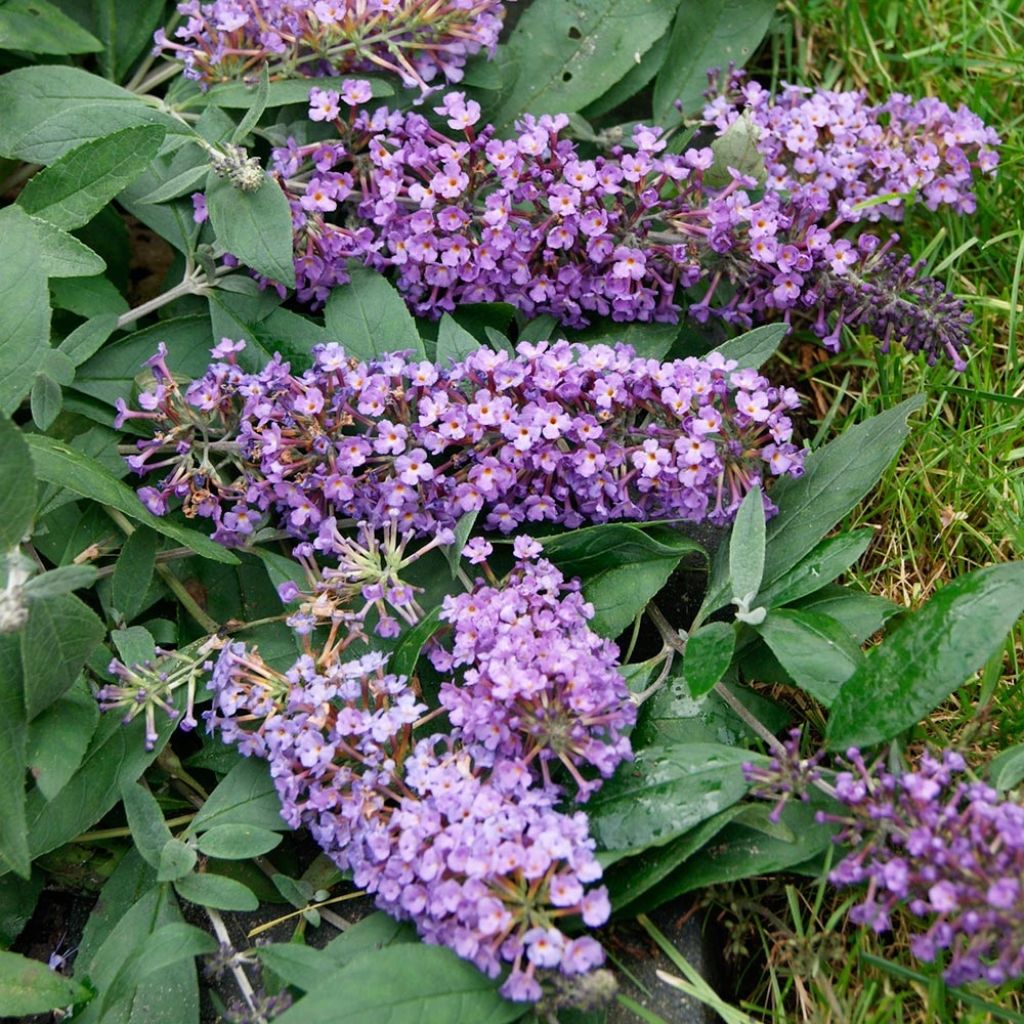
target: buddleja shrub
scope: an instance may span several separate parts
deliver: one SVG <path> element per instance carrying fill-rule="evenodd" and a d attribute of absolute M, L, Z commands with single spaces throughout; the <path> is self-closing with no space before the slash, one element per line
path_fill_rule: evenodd
<path fill-rule="evenodd" d="M 77 6 L 13 0 L 0 9 L 3 170 L 9 203 L 0 213 L 0 534 L 6 571 L 0 598 L 0 869 L 0 943 L 17 943 L 45 886 L 65 882 L 99 898 L 81 936 L 68 936 L 46 964 L 0 952 L 0 1009 L 16 1016 L 61 1009 L 82 1020 L 198 1020 L 197 956 L 238 988 L 229 1019 L 369 1020 L 406 1013 L 456 1024 L 606 1007 L 614 992 L 599 932 L 613 911 L 636 913 L 711 882 L 815 863 L 836 837 L 851 853 L 832 874 L 836 884 L 870 883 L 856 918 L 881 930 L 898 903 L 925 921 L 912 949 L 957 983 L 1019 975 L 1021 822 L 1006 792 L 1022 779 L 1016 751 L 993 764 L 993 789 L 954 782 L 958 754 L 891 775 L 862 753 L 899 738 L 997 649 L 1024 605 L 1020 566 L 989 568 L 956 580 L 862 653 L 902 608 L 833 582 L 866 550 L 870 531 L 834 532 L 898 454 L 921 400 L 909 399 L 810 452 L 793 427 L 801 396 L 762 368 L 791 329 L 808 330 L 833 351 L 859 331 L 961 369 L 971 354 L 964 306 L 901 253 L 894 229 L 913 204 L 971 214 L 977 177 L 996 169 L 998 137 L 972 113 L 927 100 L 787 88 L 775 97 L 737 70 L 705 76 L 709 55 L 749 56 L 766 32 L 772 4 L 686 4 L 547 0 L 526 5 L 501 43 L 502 2 L 212 3 Z M 790 736 L 793 710 L 758 693 L 752 681 L 799 689 L 828 715 L 824 745 L 846 757 L 834 774 Z M 276 903 L 293 941 L 235 950 L 221 914 Z M 172 254 L 163 291 L 138 295 L 128 254 L 148 230 Z M 304 941 L 355 890 L 381 908 L 320 949 Z M 696 579 L 688 617 L 666 582 Z M 625 109 L 651 111 L 654 123 L 621 123 Z"/>

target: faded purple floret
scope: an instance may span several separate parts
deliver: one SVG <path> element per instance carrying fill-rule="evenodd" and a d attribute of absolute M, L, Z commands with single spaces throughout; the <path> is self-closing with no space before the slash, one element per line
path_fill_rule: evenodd
<path fill-rule="evenodd" d="M 404 85 L 427 92 L 436 80 L 459 82 L 466 59 L 482 50 L 493 57 L 504 15 L 502 0 L 216 0 L 210 4 L 191 0 L 178 4 L 177 12 L 185 17 L 170 39 L 162 28 L 155 34 L 155 52 L 184 61 L 186 77 L 208 84 L 233 80 L 254 81 L 266 65 L 272 79 L 300 76 L 335 76 L 355 72 L 393 72 Z M 371 96 L 352 92 L 351 97 L 365 103 Z"/>
<path fill-rule="evenodd" d="M 573 527 L 585 522 L 663 518 L 728 523 L 748 490 L 771 476 L 801 474 L 803 454 L 793 443 L 789 412 L 799 404 L 795 390 L 774 388 L 763 376 L 716 355 L 665 362 L 640 358 L 626 345 L 585 347 L 564 342 L 521 344 L 514 355 L 481 348 L 450 368 L 393 354 L 367 363 L 352 359 L 335 343 L 316 348 L 314 368 L 298 376 L 278 357 L 257 373 L 243 372 L 233 351 L 181 393 L 172 377 L 160 374 L 157 389 L 140 397 L 141 411 L 121 410 L 119 418 L 152 421 L 156 431 L 127 462 L 139 474 L 161 471 L 159 482 L 143 489 L 147 506 L 158 513 L 180 499 L 186 515 L 213 519 L 217 541 L 240 545 L 267 519 L 326 554 L 341 553 L 335 519 L 349 518 L 378 527 L 394 522 L 402 532 L 425 534 L 452 527 L 465 513 L 481 511 L 485 527 L 509 533 L 524 523 L 553 522 Z"/>

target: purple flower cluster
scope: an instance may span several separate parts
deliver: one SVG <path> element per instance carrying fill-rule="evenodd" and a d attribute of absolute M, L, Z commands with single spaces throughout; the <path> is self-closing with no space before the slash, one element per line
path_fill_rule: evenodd
<path fill-rule="evenodd" d="M 186 77 L 207 84 L 232 80 L 254 80 L 265 65 L 273 78 L 342 75 L 353 71 L 394 73 L 406 86 L 427 92 L 439 75 L 449 82 L 460 82 L 466 58 L 484 50 L 493 56 L 504 14 L 502 0 L 215 0 L 211 3 L 188 0 L 176 8 L 186 18 L 169 39 L 162 28 L 155 34 L 156 52 L 184 60 Z"/>
<path fill-rule="evenodd" d="M 949 958 L 944 974 L 949 984 L 958 985 L 979 979 L 996 985 L 1024 974 L 1024 805 L 1001 796 L 988 785 L 956 778 L 966 767 L 961 755 L 947 750 L 940 759 L 925 754 L 918 768 L 895 776 L 877 764 L 869 768 L 857 750 L 850 750 L 846 769 L 836 777 L 836 797 L 848 811 L 842 817 L 821 817 L 844 826 L 837 839 L 856 848 L 829 876 L 836 885 L 868 883 L 867 896 L 850 916 L 880 932 L 888 929 L 890 911 L 900 903 L 914 915 L 928 920 L 928 929 L 910 939 L 913 954 L 923 960 L 932 962 L 946 951 Z"/>
<path fill-rule="evenodd" d="M 805 803 L 809 801 L 809 790 L 822 778 L 818 767 L 825 754 L 821 751 L 810 758 L 803 758 L 800 751 L 803 732 L 800 728 L 793 728 L 786 741 L 776 748 L 767 764 L 743 763 L 742 768 L 745 779 L 751 784 L 750 795 L 763 799 L 777 801 L 769 817 L 773 822 L 778 823 L 786 804 L 794 797 Z"/>
<path fill-rule="evenodd" d="M 594 613 L 548 561 L 530 561 L 540 547 L 522 537 L 515 543 L 519 562 L 501 589 L 478 583 L 472 592 L 447 603 L 443 618 L 454 624 L 454 650 L 447 657 L 434 650 L 435 665 L 464 668 L 463 679 L 444 682 L 441 704 L 450 710 L 451 732 L 420 737 L 413 733 L 431 718 L 415 683 L 386 672 L 385 655 L 344 656 L 348 641 L 329 642 L 319 654 L 308 653 L 282 674 L 240 643 L 226 645 L 213 671 L 214 706 L 206 721 L 244 754 L 268 759 L 288 823 L 307 826 L 322 848 L 392 915 L 413 921 L 425 940 L 446 945 L 493 977 L 512 965 L 501 991 L 514 1000 L 537 1000 L 543 995 L 537 972 L 586 973 L 604 961 L 600 945 L 590 936 L 570 938 L 559 926 L 563 918 L 579 915 L 588 927 L 603 924 L 610 911 L 607 891 L 589 886 L 601 878 L 585 814 L 557 810 L 561 789 L 551 778 L 548 761 L 556 756 L 567 767 L 569 781 L 582 782 L 577 766 L 586 761 L 606 775 L 631 752 L 622 732 L 636 717 L 628 692 L 615 671 L 617 649 L 590 632 L 586 620 Z M 508 662 L 507 694 L 501 694 L 501 654 L 515 650 L 515 660 Z M 550 713 L 570 708 L 580 717 L 548 725 Z M 583 800 L 600 782 L 582 783 L 578 797 Z"/>
<path fill-rule="evenodd" d="M 445 123 L 439 128 L 419 112 L 359 109 L 364 101 L 353 94 L 316 88 L 311 93 L 310 119 L 333 126 L 339 137 L 275 149 L 272 166 L 292 204 L 298 297 L 316 305 L 347 279 L 349 259 L 395 274 L 397 285 L 416 314 L 435 317 L 464 303 L 504 300 L 531 316 L 550 313 L 569 327 L 584 326 L 595 314 L 621 321 L 678 320 L 680 291 L 694 289 L 687 313 L 700 322 L 713 315 L 743 326 L 770 319 L 807 320 L 831 350 L 838 347 L 842 326 L 872 330 L 887 344 L 896 340 L 962 367 L 968 314 L 938 283 L 909 287 L 905 269 L 879 256 L 880 238 L 860 231 L 857 222 L 903 212 L 885 191 L 896 179 L 878 175 L 864 151 L 878 126 L 863 115 L 844 136 L 834 116 L 826 164 L 805 183 L 798 177 L 815 161 L 805 152 L 774 155 L 767 187 L 732 167 L 724 174 L 711 147 L 668 153 L 666 135 L 657 127 L 635 126 L 630 144 L 589 159 L 563 133 L 569 123 L 565 115 L 523 116 L 510 138 L 499 138 L 491 125 L 480 126 L 480 106 L 460 93 L 448 93 L 435 109 Z M 879 162 L 904 167 L 902 181 L 935 147 L 942 181 L 958 180 L 964 196 L 974 169 L 992 170 L 994 136 L 981 125 L 957 147 L 941 143 L 947 120 L 920 115 L 873 152 Z M 859 94 L 832 94 L 837 106 L 864 104 Z M 718 116 L 729 133 L 735 111 L 725 100 Z M 873 291 L 871 303 L 846 300 L 845 292 Z M 747 88 L 759 111 L 776 109 Z M 840 167 L 842 146 L 852 138 L 853 152 Z M 974 117 L 964 110 L 956 124 Z"/>
<path fill-rule="evenodd" d="M 998 164 L 999 135 L 963 104 L 955 111 L 933 96 L 918 100 L 895 92 L 883 104 L 870 104 L 862 91 L 836 91 L 787 85 L 774 97 L 740 71 L 733 70 L 714 91 L 718 93 L 704 110 L 704 118 L 723 134 L 738 121 L 745 120 L 756 137 L 756 146 L 765 161 L 766 186 L 825 212 L 834 211 L 846 222 L 902 219 L 906 205 L 919 192 L 930 210 L 946 207 L 959 214 L 972 214 L 977 206 L 972 187 L 975 172 L 993 174 Z"/>
<path fill-rule="evenodd" d="M 286 620 L 298 635 L 308 635 L 319 625 L 330 625 L 336 634 L 346 638 L 355 634 L 365 637 L 365 623 L 376 617 L 375 633 L 386 638 L 398 637 L 403 627 L 416 625 L 426 614 L 416 598 L 421 589 L 406 583 L 400 576 L 403 570 L 436 547 L 454 543 L 454 531 L 437 529 L 431 539 L 414 551 L 408 551 L 412 534 L 400 533 L 393 519 L 378 530 L 365 523 L 359 524 L 355 538 L 342 533 L 335 518 L 331 517 L 322 522 L 315 541 L 296 544 L 291 553 L 306 572 L 308 590 L 302 591 L 294 581 L 279 586 L 279 595 L 285 603 L 300 601 L 299 608 Z M 321 569 L 317 561 L 317 554 L 327 555 L 327 565 Z"/>
<path fill-rule="evenodd" d="M 153 749 L 157 740 L 156 711 L 164 712 L 182 731 L 190 731 L 197 726 L 194 710 L 197 682 L 213 666 L 207 659 L 220 645 L 218 638 L 208 638 L 180 650 L 166 651 L 156 648 L 152 659 L 127 665 L 117 658 L 109 663 L 108 672 L 115 680 L 97 689 L 95 696 L 103 711 L 115 710 L 124 713 L 123 723 L 127 724 L 140 715 L 144 715 L 146 726 L 145 741 L 146 749 Z M 174 705 L 175 695 L 183 686 L 186 692 L 184 714 Z"/>
<path fill-rule="evenodd" d="M 665 362 L 639 358 L 629 346 L 587 346 L 562 342 L 521 344 L 514 355 L 481 348 L 449 368 L 395 354 L 366 363 L 351 358 L 335 343 L 314 349 L 315 366 L 299 376 L 277 357 L 257 374 L 244 373 L 235 360 L 240 343 L 224 342 L 212 351 L 220 360 L 181 394 L 161 351 L 150 361 L 157 386 L 140 394 L 138 412 L 119 402 L 119 420 L 150 421 L 157 429 L 127 461 L 137 473 L 166 471 L 159 483 L 140 488 L 139 495 L 154 514 L 165 514 L 172 499 L 181 499 L 186 515 L 213 519 L 219 542 L 242 544 L 267 517 L 324 553 L 341 554 L 335 518 L 349 518 L 378 527 L 394 521 L 401 532 L 425 534 L 452 527 L 466 512 L 486 511 L 485 526 L 508 534 L 524 523 L 552 522 L 568 526 L 619 519 L 674 518 L 723 524 L 731 519 L 747 491 L 767 477 L 802 473 L 802 453 L 793 443 L 789 411 L 799 404 L 796 393 L 717 355 Z"/>
<path fill-rule="evenodd" d="M 593 608 L 583 600 L 577 580 L 563 586 L 562 576 L 545 560 L 514 573 L 511 587 L 479 587 L 472 593 L 445 598 L 441 619 L 453 625 L 453 651 L 433 650 L 432 663 L 440 671 L 467 666 L 460 684 L 444 683 L 439 700 L 477 764 L 488 765 L 502 759 L 538 766 L 546 788 L 551 785 L 550 766 L 562 765 L 576 783 L 578 799 L 584 800 L 601 782 L 581 776 L 580 767 L 589 766 L 606 779 L 630 752 L 630 743 L 623 731 L 635 724 L 635 712 L 623 679 L 617 670 L 618 648 L 578 625 L 593 616 Z M 530 558 L 541 551 L 539 543 L 520 537 L 513 544 L 517 555 Z"/>

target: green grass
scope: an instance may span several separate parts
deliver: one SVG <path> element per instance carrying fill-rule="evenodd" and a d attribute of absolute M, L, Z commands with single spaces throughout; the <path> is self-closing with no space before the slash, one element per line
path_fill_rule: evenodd
<path fill-rule="evenodd" d="M 905 246 L 967 303 L 975 317 L 973 355 L 966 373 L 958 374 L 945 366 L 927 367 L 920 358 L 899 353 L 878 358 L 873 340 L 864 338 L 855 349 L 809 368 L 805 380 L 825 401 L 840 403 L 833 431 L 921 390 L 932 398 L 899 465 L 889 473 L 860 516 L 880 529 L 865 574 L 871 588 L 917 604 L 941 581 L 983 564 L 1024 556 L 1024 349 L 1021 278 L 1024 261 L 1024 209 L 1020 185 L 1024 164 L 1024 108 L 1019 99 L 1024 73 L 1024 18 L 1011 13 L 1018 3 L 933 0 L 886 4 L 792 0 L 784 5 L 771 42 L 771 66 L 777 79 L 863 90 L 879 101 L 893 90 L 938 97 L 953 105 L 965 103 L 1002 133 L 1001 164 L 996 178 L 979 182 L 977 213 L 967 218 L 914 208 L 900 231 Z"/>
<path fill-rule="evenodd" d="M 878 102 L 894 91 L 938 97 L 954 107 L 963 102 L 999 131 L 1003 140 L 999 173 L 978 183 L 978 212 L 965 218 L 913 208 L 899 230 L 905 247 L 968 304 L 975 317 L 972 356 L 962 374 L 897 351 L 883 358 L 870 338 L 855 339 L 844 353 L 829 358 L 811 340 L 788 355 L 789 371 L 812 402 L 812 415 L 826 438 L 918 391 L 929 395 L 904 454 L 846 526 L 874 525 L 877 535 L 856 575 L 863 586 L 906 605 L 918 605 L 945 581 L 987 563 L 1024 558 L 1024 189 L 1024 102 L 1024 8 L 1007 0 L 906 0 L 901 3 L 785 0 L 757 65 L 775 80 L 862 90 Z M 763 964 L 743 1008 L 763 1020 L 820 1024 L 1024 1021 L 1024 997 L 1018 990 L 972 987 L 964 998 L 945 989 L 934 970 L 909 956 L 905 921 L 881 938 L 846 922 L 848 895 L 819 882 L 793 886 L 776 880 L 725 887 L 707 895 L 745 952 L 735 962 Z M 1024 741 L 1024 690 L 1019 681 L 1024 652 L 1024 629 L 1019 625 L 1003 651 L 917 730 L 916 741 L 959 748 L 978 767 L 1005 746 Z"/>

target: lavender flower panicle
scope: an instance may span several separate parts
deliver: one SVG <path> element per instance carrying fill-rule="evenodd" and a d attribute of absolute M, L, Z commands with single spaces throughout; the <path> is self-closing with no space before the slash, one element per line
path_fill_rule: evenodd
<path fill-rule="evenodd" d="M 324 554 L 342 554 L 335 516 L 424 535 L 452 527 L 465 512 L 485 511 L 485 527 L 509 533 L 525 522 L 579 523 L 663 517 L 728 523 L 748 490 L 769 476 L 801 474 L 803 454 L 793 443 L 789 411 L 799 403 L 795 391 L 773 387 L 763 376 L 716 355 L 662 363 L 637 357 L 631 348 L 561 343 L 521 344 L 514 356 L 481 349 L 449 368 L 392 354 L 367 363 L 352 359 L 335 343 L 314 349 L 315 367 L 297 376 L 277 357 L 259 373 L 245 374 L 235 360 L 241 343 L 225 342 L 213 350 L 217 361 L 182 393 L 166 365 L 164 348 L 150 361 L 157 385 L 139 396 L 139 411 L 119 402 L 118 427 L 128 419 L 151 422 L 157 431 L 127 462 L 139 474 L 163 470 L 163 478 L 138 492 L 152 513 L 163 514 L 179 498 L 187 515 L 213 519 L 219 542 L 242 544 L 268 516 Z"/>
<path fill-rule="evenodd" d="M 932 202 L 969 213 L 973 175 L 994 170 L 998 138 L 965 108 L 955 114 L 941 105 L 889 102 L 900 129 L 880 126 L 880 113 L 856 93 L 815 93 L 803 108 L 794 106 L 787 92 L 780 101 L 783 122 L 758 86 L 747 85 L 743 92 L 769 171 L 761 197 L 757 180 L 731 168 L 720 185 L 711 147 L 666 153 L 667 137 L 659 127 L 636 126 L 629 151 L 621 145 L 588 160 L 565 134 L 566 115 L 523 116 L 510 138 L 499 138 L 474 101 L 451 91 L 435 109 L 448 130 L 437 128 L 420 113 L 361 109 L 367 100 L 350 92 L 312 89 L 310 118 L 331 125 L 339 137 L 301 145 L 293 140 L 273 153 L 273 168 L 292 205 L 298 296 L 317 307 L 336 285 L 347 283 L 349 259 L 395 274 L 397 286 L 416 315 L 437 317 L 463 303 L 505 300 L 531 316 L 550 314 L 569 327 L 585 326 L 596 314 L 620 321 L 677 321 L 681 290 L 699 289 L 686 313 L 699 322 L 713 315 L 744 327 L 766 319 L 806 320 L 831 348 L 837 347 L 841 327 L 862 328 L 962 366 L 969 319 L 962 305 L 935 282 L 915 281 L 875 254 L 881 242 L 874 234 L 849 235 L 868 222 L 902 217 L 903 200 L 887 189 L 924 187 Z M 741 109 L 724 97 L 708 108 L 709 122 L 725 133 Z M 872 287 L 889 299 L 880 305 L 853 301 L 844 293 Z M 838 324 L 827 322 L 838 301 L 844 308 Z"/>
<path fill-rule="evenodd" d="M 584 800 L 601 785 L 599 779 L 585 779 L 579 769 L 589 767 L 607 779 L 622 760 L 632 757 L 627 732 L 637 718 L 624 679 L 617 670 L 619 649 L 583 626 L 594 614 L 593 606 L 583 600 L 577 580 L 567 584 L 549 561 L 523 563 L 501 588 L 478 584 L 472 593 L 445 598 L 441 618 L 454 628 L 452 652 L 437 648 L 430 653 L 434 666 L 441 672 L 468 665 L 462 681 L 442 685 L 439 698 L 460 738 L 480 766 L 504 759 L 539 768 L 545 790 L 553 789 L 551 767 L 562 767 L 574 781 L 578 800 Z M 516 553 L 529 558 L 541 552 L 540 544 L 520 537 L 515 541 Z"/>
<path fill-rule="evenodd" d="M 459 82 L 466 59 L 482 50 L 493 57 L 504 15 L 502 0 L 215 0 L 211 3 L 189 0 L 178 4 L 178 13 L 187 17 L 170 39 L 162 28 L 154 35 L 156 53 L 183 59 L 186 77 L 206 85 L 233 80 L 254 80 L 263 66 L 269 67 L 272 79 L 303 76 L 337 76 L 355 71 L 395 73 L 404 85 L 427 93 L 436 79 Z"/>
<path fill-rule="evenodd" d="M 775 800 L 776 804 L 769 816 L 771 822 L 778 823 L 786 804 L 794 797 L 804 802 L 809 802 L 809 791 L 821 776 L 819 765 L 825 754 L 821 751 L 809 758 L 802 757 L 800 751 L 803 729 L 793 728 L 780 750 L 775 753 L 767 764 L 743 763 L 742 769 L 745 780 L 752 784 L 749 794 L 760 799 Z"/>
<path fill-rule="evenodd" d="M 930 962 L 948 957 L 943 976 L 951 986 L 980 981 L 998 985 L 1024 974 L 1024 806 L 1011 796 L 1002 796 L 986 784 L 959 779 L 967 766 L 959 754 L 948 750 L 939 758 L 924 753 L 917 768 L 894 775 L 877 762 L 869 767 L 855 747 L 840 760 L 832 794 L 843 809 L 835 814 L 818 812 L 818 821 L 841 826 L 835 840 L 853 850 L 828 876 L 836 886 L 868 883 L 864 900 L 851 911 L 851 919 L 880 933 L 890 929 L 892 912 L 899 905 L 927 923 L 927 929 L 911 937 L 911 950 L 919 959 Z M 810 762 L 775 761 L 769 770 L 749 770 L 746 777 L 759 784 L 753 795 L 770 799 L 785 798 L 819 779 L 818 756 Z M 787 752 L 798 758 L 795 745 L 787 743 Z"/>
<path fill-rule="evenodd" d="M 921 192 L 930 211 L 944 206 L 961 215 L 976 212 L 976 197 L 972 190 L 974 172 L 993 174 L 998 164 L 999 135 L 962 103 L 955 111 L 934 96 L 917 100 L 895 92 L 883 104 L 871 105 L 862 91 L 838 91 L 787 85 L 774 97 L 740 70 L 732 69 L 725 76 L 713 71 L 703 119 L 722 133 L 743 117 L 757 133 L 757 148 L 766 163 L 766 186 L 825 209 L 835 209 L 845 221 L 903 220 L 906 204 Z"/>
<path fill-rule="evenodd" d="M 632 723 L 635 713 L 622 679 L 613 683 L 615 648 L 592 634 L 585 623 L 591 611 L 548 561 L 529 562 L 539 546 L 525 539 L 516 542 L 520 561 L 502 590 L 479 584 L 465 599 L 481 611 L 470 621 L 464 601 L 449 603 L 445 616 L 455 624 L 453 654 L 434 658 L 443 671 L 464 666 L 463 682 L 447 681 L 441 702 L 454 710 L 451 732 L 418 738 L 413 732 L 431 718 L 413 683 L 387 672 L 385 655 L 344 656 L 351 639 L 327 644 L 319 655 L 305 654 L 285 673 L 277 672 L 241 642 L 226 645 L 213 671 L 214 706 L 206 722 L 243 753 L 268 759 L 286 822 L 307 826 L 325 851 L 392 915 L 412 920 L 425 940 L 446 945 L 493 977 L 512 965 L 501 991 L 511 999 L 538 1000 L 543 993 L 538 975 L 555 970 L 570 976 L 589 972 L 604 961 L 600 945 L 590 936 L 570 938 L 559 927 L 562 918 L 579 915 L 588 927 L 603 924 L 611 910 L 605 889 L 589 887 L 602 877 L 584 813 L 561 813 L 554 804 L 559 795 L 541 749 L 557 752 L 571 780 L 579 780 L 578 765 L 585 760 L 606 775 L 631 751 L 618 730 Z M 494 691 L 498 652 L 518 649 L 517 668 L 536 683 L 530 692 L 519 686 L 514 715 Z M 534 726 L 559 701 L 584 713 L 568 734 L 540 736 Z M 584 783 L 581 799 L 600 784 Z"/>

